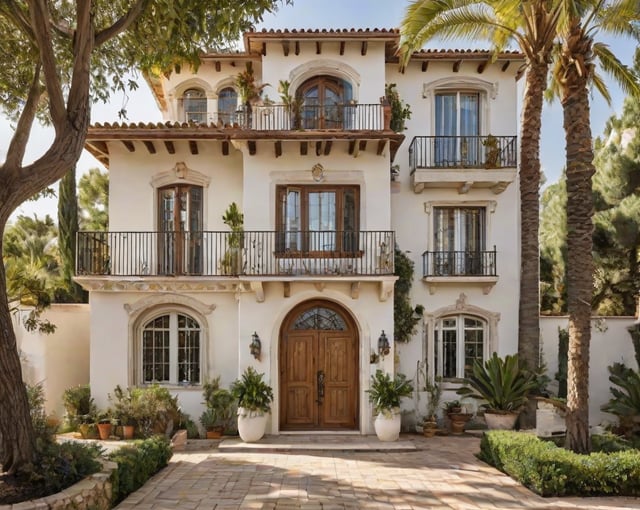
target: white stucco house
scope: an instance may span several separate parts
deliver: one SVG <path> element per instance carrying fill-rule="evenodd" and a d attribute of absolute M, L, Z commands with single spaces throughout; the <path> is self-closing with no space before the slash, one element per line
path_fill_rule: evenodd
<path fill-rule="evenodd" d="M 148 78 L 165 123 L 157 124 L 93 124 L 86 146 L 110 171 L 109 232 L 82 232 L 78 237 L 77 281 L 90 292 L 90 385 L 98 403 L 105 406 L 113 387 L 161 383 L 177 393 L 184 409 L 197 417 L 201 411 L 201 381 L 219 374 L 226 385 L 252 365 L 273 385 L 275 397 L 269 432 L 340 430 L 372 434 L 371 413 L 366 391 L 374 370 L 401 371 L 412 378 L 421 359 L 453 389 L 475 358 L 516 352 L 520 255 L 517 161 L 517 77 L 523 63 L 522 54 L 509 51 L 494 58 L 486 51 L 423 50 L 415 53 L 403 73 L 395 55 L 398 30 L 274 30 L 246 33 L 243 52 L 205 55 L 196 73 L 183 66 L 166 76 Z M 416 263 L 411 301 L 426 308 L 413 340 L 400 346 L 393 339 L 394 243 Z M 381 99 L 389 82 L 413 111 L 403 134 L 389 128 L 390 110 Z M 235 78 L 251 64 L 258 84 L 265 84 L 262 100 L 245 109 Z M 244 215 L 243 231 L 232 233 L 221 219 L 233 201 Z M 283 105 L 277 86 L 287 80 L 291 97 L 299 99 L 299 110 Z"/>

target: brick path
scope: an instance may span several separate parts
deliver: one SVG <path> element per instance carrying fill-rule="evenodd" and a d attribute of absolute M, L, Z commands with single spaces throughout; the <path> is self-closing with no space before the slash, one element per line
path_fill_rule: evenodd
<path fill-rule="evenodd" d="M 418 436 L 405 436 L 400 439 L 416 450 L 356 451 L 341 451 L 335 446 L 340 441 L 326 439 L 334 450 L 302 450 L 294 446 L 290 451 L 263 450 L 211 449 L 175 453 L 170 465 L 118 506 L 119 510 L 138 509 L 170 510 L 177 509 L 195 510 L 252 509 L 442 509 L 470 510 L 481 509 L 585 509 L 640 508 L 640 498 L 541 498 L 499 472 L 476 459 L 473 453 L 478 451 L 479 439 L 472 437 L 439 437 L 424 439 Z M 375 442 L 375 438 L 342 437 L 346 449 L 362 441 Z M 290 443 L 292 439 L 281 436 L 278 440 Z M 298 438 L 300 445 L 310 438 Z"/>

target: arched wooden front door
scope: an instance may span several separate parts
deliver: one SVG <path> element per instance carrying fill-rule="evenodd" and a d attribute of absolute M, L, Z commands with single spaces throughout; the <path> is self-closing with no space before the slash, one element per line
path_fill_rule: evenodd
<path fill-rule="evenodd" d="M 358 419 L 358 335 L 354 322 L 343 309 L 334 303 L 320 300 L 314 300 L 299 305 L 288 315 L 283 324 L 280 337 L 279 361 L 280 377 L 280 430 L 320 430 L 357 429 Z"/>

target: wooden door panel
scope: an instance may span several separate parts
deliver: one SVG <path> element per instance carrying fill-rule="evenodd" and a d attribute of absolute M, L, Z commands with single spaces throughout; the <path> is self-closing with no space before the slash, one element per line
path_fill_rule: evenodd
<path fill-rule="evenodd" d="M 352 428 L 356 426 L 357 405 L 358 401 L 357 368 L 357 352 L 354 336 L 340 332 L 322 332 L 319 344 L 319 358 L 324 368 L 325 378 L 324 400 L 320 408 L 320 425 L 330 428 L 337 427 Z"/>
<path fill-rule="evenodd" d="M 283 419 L 283 428 L 302 427 L 311 427 L 317 422 L 316 390 L 315 359 L 316 344 L 315 335 L 311 332 L 297 332 L 288 334 L 281 353 L 280 366 L 285 368 L 281 372 L 282 390 L 281 415 Z"/>

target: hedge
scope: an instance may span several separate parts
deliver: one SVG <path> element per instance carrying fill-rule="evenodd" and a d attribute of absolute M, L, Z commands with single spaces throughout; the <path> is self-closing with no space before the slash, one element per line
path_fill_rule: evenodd
<path fill-rule="evenodd" d="M 599 496 L 603 495 L 626 496 L 640 496 L 640 453 L 636 450 L 619 451 L 611 453 L 593 453 L 589 455 L 581 455 L 559 447 L 550 442 L 541 440 L 531 434 L 508 431 L 489 431 L 482 436 L 479 458 L 495 467 L 542 496 Z"/>
<path fill-rule="evenodd" d="M 117 469 L 114 473 L 113 486 L 113 503 L 117 504 L 130 494 L 144 485 L 147 480 L 161 469 L 167 465 L 172 455 L 172 451 L 168 439 L 163 436 L 155 436 L 148 439 L 137 441 L 122 447 L 108 455 L 108 459 L 117 463 Z"/>

